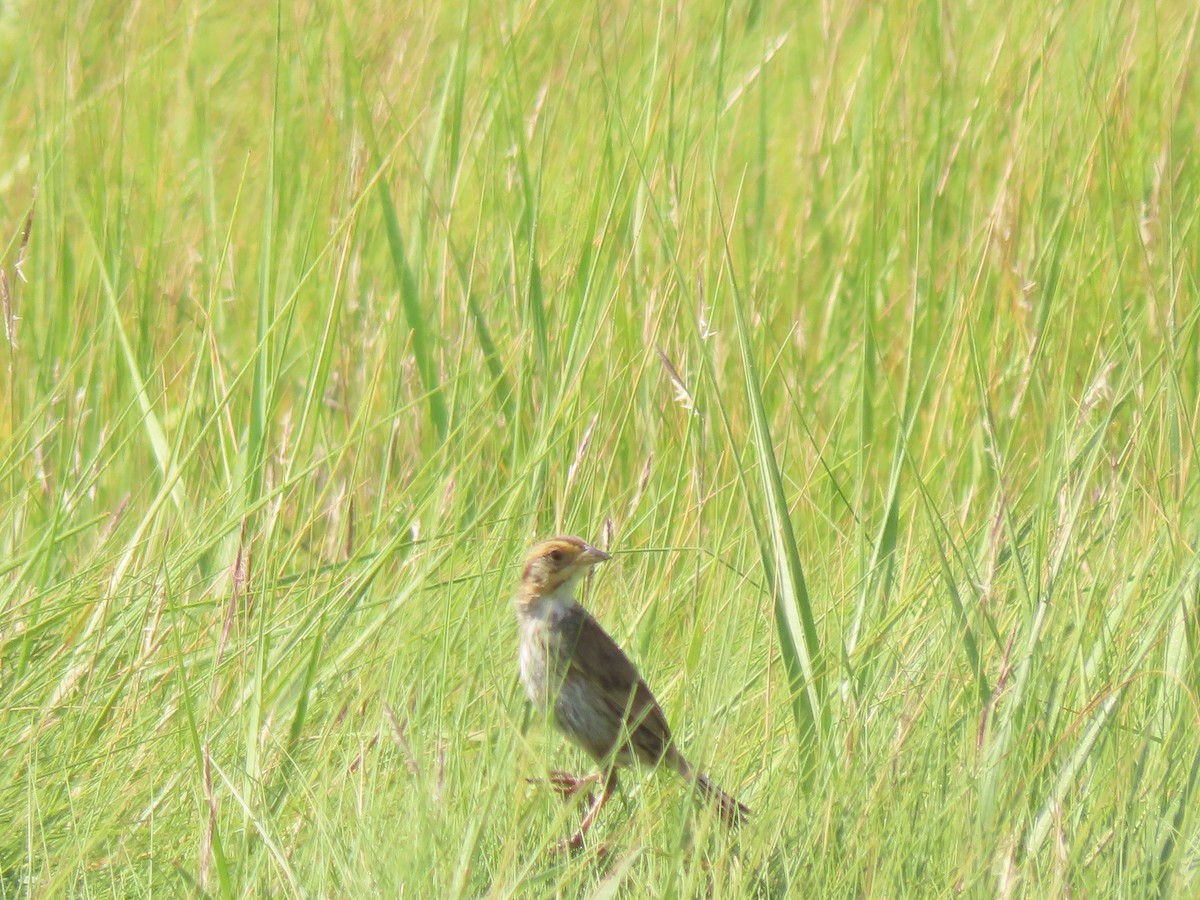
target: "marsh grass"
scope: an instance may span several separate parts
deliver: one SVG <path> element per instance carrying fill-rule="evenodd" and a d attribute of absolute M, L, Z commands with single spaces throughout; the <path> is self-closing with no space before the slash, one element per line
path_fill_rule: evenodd
<path fill-rule="evenodd" d="M 503 896 L 1185 896 L 1198 889 L 1200 736 L 1197 528 L 1198 258 L 1196 11 L 1188 2 L 945 4 L 460 5 L 183 3 L 0 5 L 0 259 L 5 317 L 0 472 L 0 896 L 268 895 Z M 734 840 L 670 778 L 633 778 L 598 826 L 608 857 L 548 855 L 580 814 L 526 780 L 585 762 L 529 716 L 516 685 L 510 592 L 524 544 L 549 531 L 575 531 L 615 551 L 586 600 L 644 669 L 688 754 L 757 813 Z"/>

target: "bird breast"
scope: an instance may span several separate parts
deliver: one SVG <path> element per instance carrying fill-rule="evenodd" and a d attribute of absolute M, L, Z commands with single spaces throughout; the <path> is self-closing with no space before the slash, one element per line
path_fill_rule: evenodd
<path fill-rule="evenodd" d="M 563 683 L 570 665 L 569 654 L 563 654 L 562 641 L 563 625 L 571 615 L 571 606 L 562 601 L 545 600 L 518 609 L 520 631 L 519 658 L 520 677 L 529 700 L 542 710 L 548 709 Z"/>

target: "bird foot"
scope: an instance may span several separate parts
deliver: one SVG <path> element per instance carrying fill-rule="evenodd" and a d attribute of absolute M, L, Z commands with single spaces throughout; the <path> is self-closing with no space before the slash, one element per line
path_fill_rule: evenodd
<path fill-rule="evenodd" d="M 570 798 L 587 789 L 599 780 L 599 776 L 595 774 L 580 777 L 561 770 L 552 770 L 545 781 L 551 789 L 564 798 Z M 537 784 L 543 783 L 542 779 L 528 778 L 527 782 Z M 593 796 L 589 789 L 586 793 L 590 803 Z"/>
<path fill-rule="evenodd" d="M 599 775 L 594 773 L 589 775 L 580 777 L 561 770 L 551 770 L 548 781 L 551 787 L 562 796 L 570 797 L 588 788 L 599 781 Z M 590 789 L 587 795 L 591 796 Z"/>

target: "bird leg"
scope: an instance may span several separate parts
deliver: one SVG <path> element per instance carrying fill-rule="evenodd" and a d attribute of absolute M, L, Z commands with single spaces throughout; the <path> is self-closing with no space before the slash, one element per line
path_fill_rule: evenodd
<path fill-rule="evenodd" d="M 585 834 L 594 822 L 600 810 L 612 795 L 616 788 L 617 778 L 615 769 L 609 769 L 604 778 L 601 793 L 592 802 L 585 816 L 575 833 L 568 839 L 560 844 L 560 849 L 566 849 L 577 850 L 583 846 Z"/>

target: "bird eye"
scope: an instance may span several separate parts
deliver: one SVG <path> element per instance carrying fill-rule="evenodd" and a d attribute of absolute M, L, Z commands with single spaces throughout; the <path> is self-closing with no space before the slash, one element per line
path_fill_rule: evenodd
<path fill-rule="evenodd" d="M 558 563 L 563 560 L 563 552 L 559 549 L 554 549 L 549 553 L 549 557 L 553 562 Z"/>

